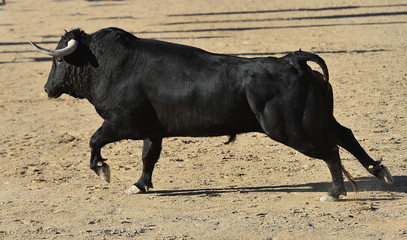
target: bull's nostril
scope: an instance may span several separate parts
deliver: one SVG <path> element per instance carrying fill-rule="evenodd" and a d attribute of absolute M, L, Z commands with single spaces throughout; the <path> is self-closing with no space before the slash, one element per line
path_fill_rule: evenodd
<path fill-rule="evenodd" d="M 47 94 L 48 92 L 48 91 L 45 87 L 44 89 Z"/>

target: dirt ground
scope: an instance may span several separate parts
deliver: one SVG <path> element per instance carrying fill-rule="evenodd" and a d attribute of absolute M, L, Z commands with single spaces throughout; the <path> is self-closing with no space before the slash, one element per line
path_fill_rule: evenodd
<path fill-rule="evenodd" d="M 407 3 L 403 0 L 330 0 L 220 1 L 216 0 L 124 1 L 44 0 L 28 1 L 7 0 L 7 5 L 0 5 L 0 239 L 124 239 L 128 238 L 161 239 L 407 239 L 407 40 Z M 142 38 L 152 38 L 196 46 L 212 52 L 235 54 L 246 57 L 265 56 L 282 56 L 285 52 L 301 49 L 318 53 L 327 62 L 334 91 L 336 118 L 344 125 L 351 128 L 361 144 L 374 159 L 383 161 L 393 174 L 396 185 L 389 186 L 374 178 L 347 152 L 340 150 L 344 166 L 355 176 L 361 191 L 356 194 L 347 181 L 348 196 L 335 203 L 323 203 L 318 200 L 330 188 L 331 180 L 328 169 L 323 161 L 309 158 L 258 133 L 241 134 L 233 144 L 225 145 L 226 137 L 206 138 L 169 138 L 164 141 L 162 154 L 153 176 L 154 189 L 150 194 L 128 195 L 124 193 L 141 175 L 141 141 L 122 141 L 106 146 L 101 153 L 107 158 L 112 170 L 112 181 L 108 186 L 89 169 L 89 138 L 103 122 L 87 100 L 77 100 L 65 95 L 55 100 L 48 99 L 43 89 L 51 66 L 50 58 L 37 52 L 28 43 L 29 39 L 47 48 L 54 48 L 64 31 L 79 27 L 90 33 L 109 26 L 120 27 Z"/>

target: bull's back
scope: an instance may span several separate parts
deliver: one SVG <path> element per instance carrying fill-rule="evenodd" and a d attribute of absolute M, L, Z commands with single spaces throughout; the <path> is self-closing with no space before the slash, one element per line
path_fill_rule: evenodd
<path fill-rule="evenodd" d="M 244 79 L 249 77 L 240 68 L 250 60 L 233 57 L 208 53 L 199 49 L 191 48 L 181 54 L 169 53 L 165 56 L 161 55 L 154 69 L 144 81 L 149 100 L 163 129 L 171 136 L 213 136 L 256 131 L 260 130 L 257 120 L 250 108 L 245 93 Z"/>

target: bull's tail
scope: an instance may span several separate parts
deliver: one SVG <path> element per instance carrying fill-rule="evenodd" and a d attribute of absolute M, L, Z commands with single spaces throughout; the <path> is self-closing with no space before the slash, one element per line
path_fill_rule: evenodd
<path fill-rule="evenodd" d="M 346 170 L 345 169 L 343 165 L 342 166 L 342 172 L 344 175 L 349 181 L 354 189 L 355 192 L 358 192 L 358 186 L 356 182 L 349 172 Z"/>
<path fill-rule="evenodd" d="M 308 52 L 305 52 L 300 49 L 299 51 L 296 51 L 286 56 L 290 59 L 292 63 L 297 65 L 301 67 L 305 66 L 308 61 L 310 61 L 314 62 L 320 66 L 323 72 L 324 78 L 325 81 L 329 82 L 329 74 L 328 69 L 324 60 L 316 54 Z"/>
<path fill-rule="evenodd" d="M 236 134 L 232 134 L 234 135 L 229 135 L 228 137 L 228 141 L 223 143 L 226 145 L 235 141 L 236 139 Z"/>

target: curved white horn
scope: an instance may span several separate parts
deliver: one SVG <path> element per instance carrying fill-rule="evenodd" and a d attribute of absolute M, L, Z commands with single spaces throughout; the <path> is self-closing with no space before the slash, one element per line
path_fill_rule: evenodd
<path fill-rule="evenodd" d="M 78 41 L 74 39 L 72 39 L 68 42 L 67 47 L 61 49 L 53 50 L 47 49 L 40 47 L 34 43 L 30 41 L 31 44 L 39 51 L 43 53 L 51 56 L 58 57 L 66 56 L 74 52 L 76 49 L 78 45 Z"/>

